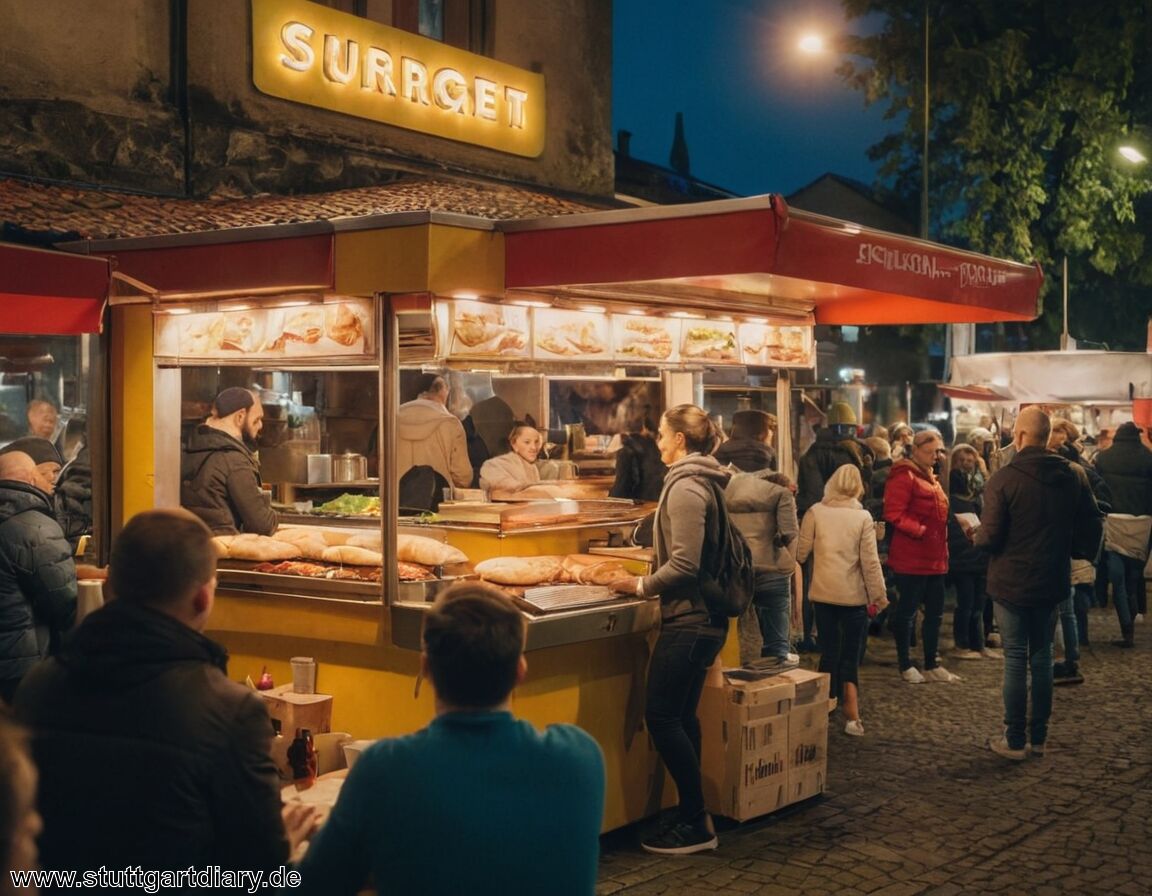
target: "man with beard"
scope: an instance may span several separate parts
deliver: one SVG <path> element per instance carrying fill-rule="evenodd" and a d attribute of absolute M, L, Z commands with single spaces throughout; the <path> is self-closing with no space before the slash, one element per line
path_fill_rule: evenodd
<path fill-rule="evenodd" d="M 240 532 L 268 535 L 277 529 L 277 515 L 264 499 L 258 465 L 251 448 L 261 431 L 264 411 L 259 398 L 246 388 L 231 387 L 222 391 L 213 402 L 213 414 L 191 434 L 181 456 L 181 504 L 198 516 L 217 534 L 235 534 Z"/>

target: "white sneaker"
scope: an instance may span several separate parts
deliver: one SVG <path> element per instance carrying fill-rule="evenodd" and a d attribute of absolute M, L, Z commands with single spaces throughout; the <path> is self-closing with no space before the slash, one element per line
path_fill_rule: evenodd
<path fill-rule="evenodd" d="M 961 660 L 979 660 L 985 658 L 981 652 L 964 648 L 956 648 L 951 653 L 951 658 Z"/>
<path fill-rule="evenodd" d="M 1133 623 L 1142 623 L 1145 618 L 1143 613 L 1137 613 L 1133 618 Z"/>
<path fill-rule="evenodd" d="M 950 672 L 941 666 L 937 666 L 929 670 L 926 670 L 923 674 L 923 679 L 927 681 L 936 682 L 957 682 L 963 680 L 961 676 L 956 675 Z"/>
<path fill-rule="evenodd" d="M 982 657 L 990 659 L 997 659 L 1002 660 L 1004 657 L 1003 650 L 998 648 L 985 647 L 980 652 Z"/>
<path fill-rule="evenodd" d="M 901 672 L 902 679 L 907 683 L 924 683 L 926 680 L 917 668 L 913 666 Z"/>
<path fill-rule="evenodd" d="M 798 665 L 800 661 L 800 657 L 799 654 L 790 652 L 786 654 L 786 663 L 789 665 Z"/>
<path fill-rule="evenodd" d="M 855 736 L 864 736 L 864 728 L 861 720 L 850 720 L 846 722 L 844 730 L 846 735 Z"/>

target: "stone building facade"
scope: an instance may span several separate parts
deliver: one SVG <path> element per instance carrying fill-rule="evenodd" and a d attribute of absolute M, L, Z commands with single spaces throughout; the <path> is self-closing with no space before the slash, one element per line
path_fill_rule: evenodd
<path fill-rule="evenodd" d="M 384 184 L 410 174 L 475 177 L 605 199 L 613 193 L 613 158 L 610 115 L 611 55 L 611 1 L 605 0 L 443 0 L 439 7 L 466 25 L 454 38 L 471 52 L 542 76 L 546 89 L 546 125 L 542 152 L 526 157 L 268 95 L 255 88 L 253 76 L 253 23 L 259 0 L 0 0 L 6 50 L 0 57 L 0 174 L 185 197 L 303 194 Z M 330 0 L 321 4 L 295 0 L 270 0 L 299 9 L 301 17 L 331 14 L 333 7 L 373 23 L 404 26 L 421 0 Z"/>

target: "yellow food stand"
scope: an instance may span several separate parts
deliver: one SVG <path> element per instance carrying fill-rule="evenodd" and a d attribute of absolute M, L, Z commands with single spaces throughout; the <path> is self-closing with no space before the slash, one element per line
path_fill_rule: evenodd
<path fill-rule="evenodd" d="M 334 696 L 333 727 L 363 738 L 401 734 L 422 727 L 434 713 L 430 693 L 416 691 L 420 620 L 437 587 L 469 568 L 435 569 L 432 583 L 400 581 L 398 536 L 414 534 L 463 551 L 470 566 L 492 557 L 583 554 L 602 543 L 610 555 L 649 508 L 614 506 L 577 494 L 568 511 L 515 521 L 490 503 L 449 505 L 435 518 L 399 517 L 394 451 L 396 411 L 413 374 L 433 369 L 460 383 L 483 382 L 548 431 L 570 422 L 557 415 L 558 383 L 631 383 L 656 412 L 677 402 L 702 401 L 701 374 L 707 369 L 774 371 L 781 408 L 789 401 L 788 369 L 814 365 L 813 323 L 1028 319 L 1035 315 L 1039 270 L 789 210 L 777 196 L 502 223 L 458 215 L 422 212 L 87 245 L 87 251 L 112 257 L 120 274 L 108 328 L 111 395 L 113 529 L 141 509 L 178 504 L 181 435 L 223 385 L 261 387 L 268 419 L 260 460 L 286 526 L 310 527 L 334 537 L 378 535 L 381 557 L 377 575 L 294 577 L 221 560 L 219 595 L 208 633 L 229 647 L 232 677 L 256 676 L 266 665 L 278 682 L 289 681 L 289 657 L 311 655 L 318 663 L 317 690 Z M 673 798 L 643 726 L 643 690 L 649 647 L 658 616 L 656 603 L 620 598 L 551 612 L 529 612 L 528 679 L 515 695 L 514 712 L 536 724 L 573 722 L 593 735 L 604 750 L 608 772 L 605 830 L 651 815 Z M 330 493 L 306 474 L 308 456 L 358 450 L 376 430 L 380 479 L 354 479 L 335 490 L 378 500 L 375 514 L 322 516 Z M 780 413 L 781 464 L 790 463 L 789 414 Z M 642 555 L 621 552 L 615 558 L 634 565 Z"/>

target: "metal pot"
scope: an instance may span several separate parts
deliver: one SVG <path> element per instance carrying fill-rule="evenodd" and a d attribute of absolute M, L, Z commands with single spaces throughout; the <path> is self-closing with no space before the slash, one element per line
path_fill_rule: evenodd
<path fill-rule="evenodd" d="M 367 479 L 367 464 L 365 455 L 350 453 L 334 456 L 332 462 L 332 478 L 334 482 L 343 483 Z"/>

